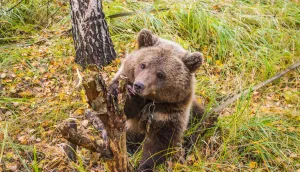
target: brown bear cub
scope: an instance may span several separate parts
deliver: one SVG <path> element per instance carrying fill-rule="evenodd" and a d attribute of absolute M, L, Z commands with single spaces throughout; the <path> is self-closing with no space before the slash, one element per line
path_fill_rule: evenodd
<path fill-rule="evenodd" d="M 147 30 L 143 30 L 139 33 L 138 40 L 138 50 L 134 51 L 125 58 L 119 70 L 113 80 L 110 86 L 112 88 L 117 86 L 120 77 L 125 77 L 129 80 L 128 90 L 130 93 L 125 105 L 125 113 L 127 117 L 126 125 L 127 129 L 127 138 L 131 141 L 140 141 L 139 139 L 144 139 L 142 157 L 137 171 L 153 171 L 155 166 L 165 161 L 167 155 L 173 148 L 182 143 L 183 134 L 187 127 L 194 96 L 194 90 L 195 78 L 193 73 L 201 66 L 203 59 L 202 54 L 198 52 L 191 53 L 184 49 L 179 45 L 173 42 L 157 37 Z"/>

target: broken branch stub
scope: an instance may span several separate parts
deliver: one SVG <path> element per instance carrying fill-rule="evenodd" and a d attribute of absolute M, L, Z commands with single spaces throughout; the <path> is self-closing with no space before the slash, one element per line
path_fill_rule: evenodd
<path fill-rule="evenodd" d="M 76 149 L 77 151 L 77 145 L 69 141 L 68 143 L 63 145 L 63 147 L 64 151 L 70 160 L 74 162 L 77 162 Z M 68 129 L 74 129 L 75 132 L 77 132 L 77 125 L 75 120 L 69 120 L 67 125 Z M 66 123 L 67 122 L 63 123 L 66 124 Z"/>
<path fill-rule="evenodd" d="M 89 104 L 96 113 L 98 118 L 103 122 L 107 135 L 109 148 L 113 154 L 113 158 L 107 161 L 108 166 L 109 170 L 117 172 L 122 171 L 126 172 L 128 168 L 127 154 L 126 143 L 126 131 L 125 127 L 126 117 L 123 111 L 124 104 L 125 100 L 125 95 L 126 93 L 122 91 L 126 85 L 126 80 L 120 81 L 120 88 L 121 92 L 118 93 L 117 90 L 113 90 L 114 95 L 110 94 L 107 89 L 105 82 L 101 75 L 97 72 L 96 72 L 85 79 L 83 84 Z"/>

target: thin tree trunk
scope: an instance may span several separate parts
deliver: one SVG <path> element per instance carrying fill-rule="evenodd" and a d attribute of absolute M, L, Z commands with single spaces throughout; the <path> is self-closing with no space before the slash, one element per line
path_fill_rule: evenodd
<path fill-rule="evenodd" d="M 73 38 L 75 46 L 76 54 L 75 62 L 85 67 L 89 64 L 95 64 L 99 67 L 109 64 L 112 60 L 116 58 L 116 53 L 112 41 L 110 37 L 108 28 L 102 8 L 101 1 L 97 0 L 70 0 L 71 7 L 72 27 Z"/>

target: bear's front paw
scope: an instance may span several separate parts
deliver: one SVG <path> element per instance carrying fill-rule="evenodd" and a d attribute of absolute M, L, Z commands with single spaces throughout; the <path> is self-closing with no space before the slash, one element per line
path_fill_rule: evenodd
<path fill-rule="evenodd" d="M 136 95 L 136 94 L 134 90 L 132 85 L 128 84 L 126 87 L 127 91 L 127 95 L 130 97 Z"/>

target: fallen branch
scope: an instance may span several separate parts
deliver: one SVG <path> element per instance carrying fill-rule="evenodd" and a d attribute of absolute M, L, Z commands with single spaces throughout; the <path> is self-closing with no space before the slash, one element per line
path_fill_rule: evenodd
<path fill-rule="evenodd" d="M 63 145 L 64 152 L 65 152 L 68 158 L 74 162 L 77 162 L 76 149 L 77 151 L 77 145 L 71 142 L 67 142 L 69 143 Z M 69 129 L 73 128 L 75 131 L 76 133 L 77 131 L 77 125 L 75 120 L 72 120 L 68 121 L 68 127 Z"/>
<path fill-rule="evenodd" d="M 90 150 L 94 152 L 100 153 L 102 158 L 104 158 L 111 159 L 113 156 L 112 151 L 109 149 L 107 147 L 104 141 L 102 140 L 93 140 L 85 136 L 84 136 L 76 131 L 77 129 L 72 126 L 76 122 L 73 120 L 69 120 L 68 118 L 61 126 L 60 124 L 59 130 L 63 137 L 73 144 L 83 147 Z M 67 154 L 70 152 L 66 152 Z M 70 155 L 68 155 L 69 157 L 70 159 Z"/>

